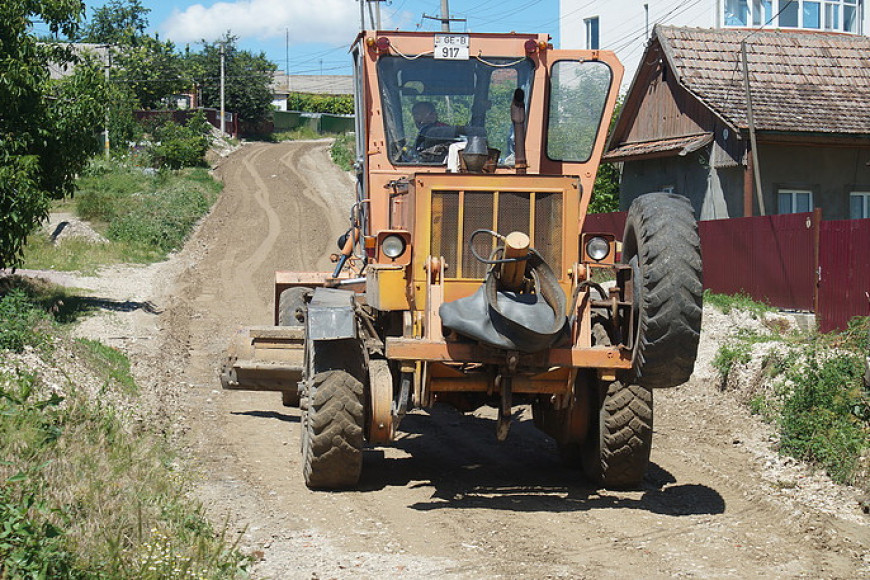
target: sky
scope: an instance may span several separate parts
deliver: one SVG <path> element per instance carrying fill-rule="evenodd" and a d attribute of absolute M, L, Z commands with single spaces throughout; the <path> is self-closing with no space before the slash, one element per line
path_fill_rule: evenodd
<path fill-rule="evenodd" d="M 360 8 L 357 0 L 173 0 L 141 0 L 142 5 L 149 9 L 149 34 L 158 33 L 161 39 L 173 41 L 179 50 L 188 45 L 195 52 L 201 40 L 214 41 L 228 31 L 239 38 L 238 47 L 256 53 L 262 52 L 282 70 L 286 68 L 289 54 L 290 74 L 351 74 L 351 61 L 347 51 L 360 27 Z M 554 43 L 558 48 L 559 16 L 559 0 L 449 0 L 451 18 L 465 18 L 466 22 L 451 23 L 451 31 L 549 33 L 554 39 Z M 423 18 L 424 13 L 434 17 L 440 14 L 440 0 L 387 0 L 380 3 L 382 29 L 422 30 L 431 31 L 440 30 L 440 22 Z M 87 17 L 91 16 L 93 8 L 104 5 L 107 0 L 85 0 Z"/>

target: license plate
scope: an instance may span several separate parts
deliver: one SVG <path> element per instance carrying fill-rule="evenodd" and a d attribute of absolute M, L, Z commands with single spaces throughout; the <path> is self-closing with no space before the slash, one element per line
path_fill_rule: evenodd
<path fill-rule="evenodd" d="M 443 34 L 435 34 L 434 41 L 434 59 L 459 60 L 469 60 L 469 35 Z"/>

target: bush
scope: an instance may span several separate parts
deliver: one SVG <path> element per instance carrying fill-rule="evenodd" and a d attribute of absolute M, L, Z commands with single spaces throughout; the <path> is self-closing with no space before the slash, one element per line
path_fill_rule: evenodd
<path fill-rule="evenodd" d="M 290 93 L 287 99 L 287 110 L 296 111 L 335 114 L 354 114 L 354 101 L 352 95 L 320 95 L 296 93 Z"/>
<path fill-rule="evenodd" d="M 330 149 L 330 154 L 333 162 L 345 171 L 349 171 L 353 169 L 353 164 L 355 160 L 355 137 L 353 133 L 341 135 L 336 137 Z"/>
<path fill-rule="evenodd" d="M 201 110 L 194 115 L 184 127 L 172 121 L 165 122 L 154 129 L 152 133 L 152 138 L 155 142 L 150 149 L 151 156 L 156 166 L 160 168 L 179 169 L 205 165 L 205 155 L 210 144 L 211 137 L 210 126 Z"/>
<path fill-rule="evenodd" d="M 862 451 L 870 446 L 870 398 L 862 389 L 863 364 L 859 356 L 851 353 L 819 354 L 815 348 L 809 348 L 806 365 L 793 366 L 786 375 L 793 382 L 793 389 L 785 396 L 779 421 L 781 432 L 781 451 L 800 459 L 823 466 L 835 481 L 851 484 Z"/>

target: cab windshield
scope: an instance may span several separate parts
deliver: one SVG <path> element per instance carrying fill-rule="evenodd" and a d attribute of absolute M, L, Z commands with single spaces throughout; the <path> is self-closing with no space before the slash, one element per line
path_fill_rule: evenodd
<path fill-rule="evenodd" d="M 385 56 L 378 60 L 378 73 L 390 159 L 394 164 L 445 165 L 450 144 L 466 142 L 472 136 L 484 136 L 493 156 L 498 156 L 499 165 L 513 166 L 513 132 L 510 117 L 510 107 L 515 89 L 523 89 L 528 107 L 535 66 L 529 58 L 474 58 L 467 60 L 438 60 L 431 57 L 407 58 L 396 56 Z"/>

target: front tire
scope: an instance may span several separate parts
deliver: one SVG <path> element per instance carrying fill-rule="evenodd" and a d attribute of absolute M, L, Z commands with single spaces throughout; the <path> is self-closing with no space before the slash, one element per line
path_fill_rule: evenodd
<path fill-rule="evenodd" d="M 608 383 L 601 383 L 598 389 L 593 389 L 591 418 L 589 432 L 583 447 L 582 462 L 585 475 L 595 483 L 611 489 L 633 488 L 639 486 L 647 470 L 652 444 L 653 420 L 653 391 L 638 384 L 625 384 L 619 381 Z"/>
<path fill-rule="evenodd" d="M 359 482 L 362 466 L 362 451 L 364 440 L 364 391 L 363 384 L 350 374 L 339 369 L 319 373 L 314 376 L 309 387 L 303 411 L 303 473 L 306 485 L 313 489 L 344 489 L 353 487 Z"/>
<path fill-rule="evenodd" d="M 649 389 L 674 387 L 687 381 L 693 372 L 700 336 L 702 308 L 702 269 L 699 237 L 692 207 L 687 198 L 676 194 L 650 193 L 635 199 L 629 210 L 623 242 L 623 262 L 632 266 L 636 310 L 633 361 L 634 381 Z"/>

